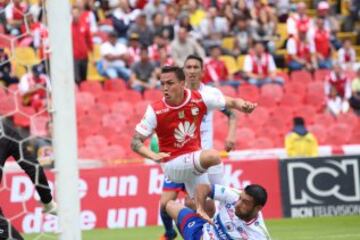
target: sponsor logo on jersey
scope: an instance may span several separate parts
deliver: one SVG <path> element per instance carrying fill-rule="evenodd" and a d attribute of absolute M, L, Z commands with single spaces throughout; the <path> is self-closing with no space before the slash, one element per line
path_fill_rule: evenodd
<path fill-rule="evenodd" d="M 186 122 L 180 122 L 177 128 L 175 129 L 174 134 L 176 141 L 180 144 L 176 144 L 177 147 L 181 147 L 187 142 L 191 139 L 193 139 L 195 136 L 196 127 L 194 123 L 191 124 L 189 121 L 184 121 Z"/>
<path fill-rule="evenodd" d="M 185 115 L 184 111 L 180 111 L 178 114 L 179 119 L 184 119 L 185 117 Z"/>
<path fill-rule="evenodd" d="M 155 112 L 157 115 L 169 112 L 170 109 L 169 108 L 166 108 L 158 110 Z"/>
<path fill-rule="evenodd" d="M 199 108 L 197 107 L 192 107 L 191 110 L 191 112 L 193 116 L 197 116 L 199 113 Z"/>

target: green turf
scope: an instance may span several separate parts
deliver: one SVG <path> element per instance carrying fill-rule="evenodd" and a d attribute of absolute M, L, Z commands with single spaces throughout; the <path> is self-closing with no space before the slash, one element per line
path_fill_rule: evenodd
<path fill-rule="evenodd" d="M 360 216 L 349 216 L 345 217 L 326 217 L 318 218 L 296 219 L 291 219 L 269 220 L 266 223 L 273 240 L 360 240 Z M 147 227 L 145 228 L 135 228 L 129 229 L 107 230 L 109 229 L 100 230 L 84 231 L 82 236 L 84 240 L 158 240 L 162 232 L 162 227 Z M 44 240 L 57 239 L 52 235 L 28 235 L 24 237 L 27 240 L 39 239 Z"/>

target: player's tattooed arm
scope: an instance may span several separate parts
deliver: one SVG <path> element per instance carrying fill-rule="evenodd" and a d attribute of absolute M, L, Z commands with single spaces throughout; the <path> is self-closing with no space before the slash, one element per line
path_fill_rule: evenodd
<path fill-rule="evenodd" d="M 138 154 L 140 149 L 143 145 L 144 147 L 144 142 L 146 139 L 146 137 L 137 132 L 135 132 L 135 134 L 133 136 L 131 143 L 131 148 L 134 152 L 138 152 Z"/>
<path fill-rule="evenodd" d="M 236 139 L 236 134 L 237 120 L 237 116 L 234 110 L 227 108 L 226 108 L 221 112 L 224 114 L 228 117 L 228 134 L 226 139 L 225 140 L 225 149 L 227 152 L 233 150 L 235 145 Z"/>
<path fill-rule="evenodd" d="M 134 133 L 131 143 L 131 147 L 133 151 L 146 158 L 153 160 L 158 163 L 161 162 L 163 158 L 169 157 L 171 155 L 168 153 L 164 153 L 162 152 L 156 153 L 150 150 L 149 148 L 144 145 L 144 141 L 145 141 L 147 137 L 137 132 Z"/>

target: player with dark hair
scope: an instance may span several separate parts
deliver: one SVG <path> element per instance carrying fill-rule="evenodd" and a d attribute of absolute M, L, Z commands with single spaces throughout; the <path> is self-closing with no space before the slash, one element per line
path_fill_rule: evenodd
<path fill-rule="evenodd" d="M 34 184 L 44 208 L 43 212 L 56 215 L 57 211 L 57 206 L 53 199 L 47 178 L 42 167 L 38 163 L 37 159 L 33 158 L 31 154 L 27 152 L 27 144 L 24 137 L 22 137 L 18 130 L 13 127 L 11 123 L 7 120 L 0 118 L 0 184 L 2 179 L 3 169 L 6 161 L 9 157 L 13 157 L 16 161 L 29 177 Z M 13 227 L 9 221 L 5 219 L 2 209 L 0 207 L 0 240 L 12 239 L 17 240 L 21 240 L 23 239 L 18 231 Z"/>
<path fill-rule="evenodd" d="M 197 186 L 195 199 L 196 207 L 196 212 L 180 203 L 176 202 L 172 200 L 167 204 L 166 209 L 168 213 L 176 222 L 179 230 L 185 240 L 217 240 L 228 239 L 269 240 L 270 237 L 264 222 L 261 212 L 267 201 L 267 192 L 262 186 L 255 184 L 248 185 L 245 189 L 241 191 L 223 186 L 219 185 L 211 185 L 201 184 Z M 219 205 L 218 210 L 213 218 L 210 218 L 205 211 L 205 202 L 208 197 L 213 199 L 219 201 Z"/>

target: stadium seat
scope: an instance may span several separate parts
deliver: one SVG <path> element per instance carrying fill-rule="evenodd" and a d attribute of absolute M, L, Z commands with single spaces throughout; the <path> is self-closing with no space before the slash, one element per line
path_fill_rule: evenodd
<path fill-rule="evenodd" d="M 278 116 L 283 118 L 287 120 L 285 121 L 291 121 L 295 112 L 295 108 L 290 106 L 279 106 L 275 108 L 272 114 L 275 116 Z"/>
<path fill-rule="evenodd" d="M 104 90 L 108 91 L 121 92 L 127 90 L 127 86 L 124 80 L 120 79 L 112 79 L 114 80 L 110 80 L 104 81 Z"/>
<path fill-rule="evenodd" d="M 269 108 L 275 108 L 277 105 L 276 99 L 272 96 L 264 95 L 266 96 L 262 95 L 261 95 L 259 99 L 258 98 L 258 103 L 261 107 L 262 106 Z"/>
<path fill-rule="evenodd" d="M 220 86 L 219 89 L 224 95 L 231 97 L 236 97 L 237 95 L 237 93 L 234 87 L 230 86 Z"/>
<path fill-rule="evenodd" d="M 239 136 L 236 141 L 237 149 L 244 149 L 249 147 L 249 144 L 255 140 L 255 134 L 253 130 L 249 128 L 244 128 L 238 128 L 236 132 L 237 134 L 235 135 Z"/>
<path fill-rule="evenodd" d="M 281 86 L 274 84 L 266 84 L 268 85 L 264 85 L 261 89 L 261 96 L 265 96 L 272 97 L 277 103 L 281 101 L 283 96 L 283 88 Z"/>
<path fill-rule="evenodd" d="M 324 108 L 326 103 L 325 101 L 326 99 L 324 92 L 319 92 L 317 93 L 307 94 L 305 100 L 306 104 L 313 107 L 314 108 L 316 112 L 320 112 L 325 109 Z"/>
<path fill-rule="evenodd" d="M 305 120 L 306 124 L 313 124 L 316 114 L 316 107 L 309 105 L 304 105 L 299 108 L 295 110 L 295 115 L 301 117 L 303 117 Z"/>
<path fill-rule="evenodd" d="M 89 92 L 93 94 L 95 96 L 103 92 L 103 89 L 101 83 L 96 81 L 82 81 L 80 85 L 80 91 L 85 92 Z"/>
<path fill-rule="evenodd" d="M 37 115 L 33 117 L 32 116 L 30 123 L 30 129 L 31 135 L 36 136 L 45 136 L 47 133 L 47 123 L 49 122 L 50 118 L 49 116 L 41 115 Z"/>
<path fill-rule="evenodd" d="M 352 133 L 351 130 L 352 127 L 346 124 L 342 123 L 337 123 L 330 127 L 327 137 L 327 143 L 331 144 L 332 145 L 338 146 L 347 144 L 350 141 Z"/>
<path fill-rule="evenodd" d="M 124 130 L 127 126 L 127 120 L 128 122 L 127 116 L 124 116 L 120 114 L 109 113 L 111 114 L 107 114 L 102 117 L 102 126 L 105 127 L 110 127 L 114 129 L 114 131 L 119 132 Z"/>
<path fill-rule="evenodd" d="M 322 81 L 318 81 L 314 82 L 310 82 L 308 85 L 307 83 L 307 93 L 310 94 L 320 94 L 318 93 L 323 94 L 324 92 L 324 82 Z"/>
<path fill-rule="evenodd" d="M 256 102 L 258 101 L 260 94 L 259 88 L 253 85 L 247 84 L 243 84 L 245 85 L 241 85 L 238 90 L 238 96 L 246 100 Z"/>
<path fill-rule="evenodd" d="M 278 132 L 279 134 L 283 134 L 288 132 L 289 131 L 291 127 L 291 123 L 290 121 L 286 119 L 281 116 L 277 115 L 273 115 L 271 116 L 270 116 L 267 123 L 264 127 L 265 129 L 269 127 L 270 128 L 275 128 Z"/>
<path fill-rule="evenodd" d="M 82 107 L 84 107 L 91 108 L 95 103 L 95 98 L 91 93 L 87 92 L 80 92 L 76 94 L 76 104 Z"/>
<path fill-rule="evenodd" d="M 280 106 L 289 107 L 296 109 L 302 105 L 303 105 L 303 97 L 292 93 L 285 93 L 283 97 L 281 103 L 280 101 Z"/>
<path fill-rule="evenodd" d="M 93 147 L 97 149 L 98 151 L 102 149 L 107 147 L 108 146 L 108 142 L 106 138 L 104 136 L 100 135 L 93 135 L 95 136 L 90 136 L 86 138 L 85 142 L 85 146 L 89 147 Z"/>
<path fill-rule="evenodd" d="M 17 64 L 24 65 L 24 66 L 33 65 L 40 63 L 40 59 L 37 56 L 33 48 L 29 47 L 17 47 L 14 52 L 15 56 L 14 57 Z"/>
<path fill-rule="evenodd" d="M 277 50 L 278 48 L 282 48 L 283 45 L 285 41 L 288 37 L 287 31 L 287 27 L 286 24 L 282 23 L 281 23 L 277 25 L 277 33 L 280 37 L 280 39 L 276 41 L 276 46 Z"/>
<path fill-rule="evenodd" d="M 248 116 L 249 121 L 248 123 L 251 128 L 262 128 L 264 124 L 268 121 L 270 114 L 268 109 L 260 105 L 260 106 L 255 109 L 253 113 Z"/>
<path fill-rule="evenodd" d="M 326 125 L 316 124 L 312 125 L 309 125 L 308 127 L 308 131 L 313 134 L 316 138 L 317 140 L 319 145 L 324 145 L 326 143 L 327 139 L 327 132 Z"/>
<path fill-rule="evenodd" d="M 313 81 L 312 77 L 310 73 L 306 71 L 304 71 L 300 70 L 302 71 L 293 71 L 291 74 L 291 78 L 290 76 L 291 81 L 295 82 L 299 82 L 306 85 L 308 83 Z"/>
<path fill-rule="evenodd" d="M 162 92 L 160 90 L 154 89 L 150 89 L 152 90 L 146 90 L 144 93 L 144 99 L 148 101 L 154 101 L 161 100 L 163 96 Z"/>
<path fill-rule="evenodd" d="M 233 37 L 225 37 L 224 39 L 223 37 L 222 44 L 222 48 L 224 48 L 228 50 L 233 51 L 235 43 L 235 38 Z"/>
<path fill-rule="evenodd" d="M 266 149 L 273 148 L 275 146 L 272 140 L 268 138 L 264 137 L 259 137 L 261 138 L 256 138 L 254 141 L 250 142 L 250 146 L 249 147 L 253 149 Z"/>
<path fill-rule="evenodd" d="M 13 94 L 10 94 L 6 95 L 0 96 L 0 115 L 2 116 L 10 114 L 14 112 L 15 112 L 16 108 L 16 104 L 15 95 Z"/>
<path fill-rule="evenodd" d="M 124 157 L 126 152 L 123 148 L 122 146 L 118 145 L 111 145 L 113 146 L 108 146 L 103 153 L 102 159 L 107 160 L 113 160 L 120 159 Z"/>
<path fill-rule="evenodd" d="M 284 85 L 284 89 L 285 93 L 290 94 L 298 95 L 302 97 L 304 97 L 306 93 L 307 89 L 307 83 L 303 83 L 298 81 L 293 81 L 289 82 Z"/>
<path fill-rule="evenodd" d="M 336 121 L 337 119 L 337 123 L 344 123 L 350 126 L 352 126 L 354 127 L 354 131 L 360 131 L 360 129 L 356 129 L 357 125 L 358 120 L 359 122 L 359 117 L 352 112 L 348 112 L 348 113 L 341 114 L 337 116 Z"/>
<path fill-rule="evenodd" d="M 133 104 L 135 103 L 143 100 L 141 95 L 140 93 L 133 90 L 127 90 L 129 91 L 125 91 L 121 94 L 123 95 L 122 99 L 126 101 L 131 102 Z"/>
<path fill-rule="evenodd" d="M 245 55 L 240 55 L 239 57 L 238 55 L 237 62 L 238 68 L 241 72 L 243 70 L 244 66 L 245 59 Z"/>
<path fill-rule="evenodd" d="M 323 69 L 319 69 L 315 71 L 314 76 L 314 80 L 317 81 L 321 81 L 321 82 L 325 81 L 325 78 L 329 75 L 330 71 L 331 70 Z"/>
<path fill-rule="evenodd" d="M 96 103 L 93 109 L 92 109 L 90 114 L 92 114 L 99 117 L 100 118 L 104 115 L 108 113 L 110 113 L 110 106 L 106 104 L 100 103 Z"/>
<path fill-rule="evenodd" d="M 111 105 L 111 112 L 115 114 L 120 114 L 129 117 L 129 115 L 132 115 L 134 111 L 134 105 L 130 103 L 132 102 L 122 101 L 118 101 L 120 102 L 116 102 Z M 143 114 L 145 113 L 144 111 Z"/>
<path fill-rule="evenodd" d="M 125 97 L 122 93 L 108 92 L 103 91 L 100 95 L 96 96 L 96 100 L 98 104 L 99 103 L 105 104 L 110 106 L 117 102 L 121 101 L 122 98 Z"/>
<path fill-rule="evenodd" d="M 351 136 L 349 140 L 349 143 L 352 144 L 360 144 L 360 131 L 353 131 Z"/>
<path fill-rule="evenodd" d="M 234 57 L 226 55 L 223 55 L 219 58 L 224 62 L 229 73 L 229 74 L 233 74 L 239 71 L 240 70 L 237 63 L 236 62 Z"/>
<path fill-rule="evenodd" d="M 335 123 L 335 117 L 328 113 L 319 113 L 314 116 L 314 123 L 317 125 L 321 125 L 329 127 Z"/>

